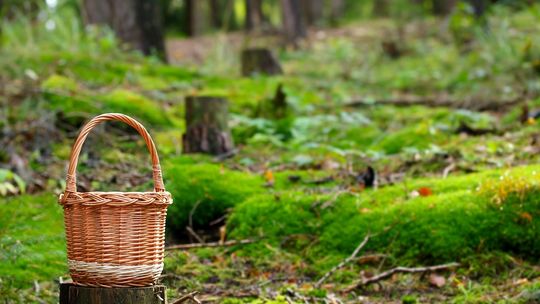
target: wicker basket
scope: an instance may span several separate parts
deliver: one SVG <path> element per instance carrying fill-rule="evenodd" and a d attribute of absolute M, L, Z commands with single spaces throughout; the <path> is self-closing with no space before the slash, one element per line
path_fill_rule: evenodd
<path fill-rule="evenodd" d="M 100 115 L 92 119 L 83 127 L 72 148 L 66 182 L 66 191 L 59 197 L 59 202 L 63 207 L 66 232 L 68 261 L 71 276 L 75 284 L 87 286 L 114 287 L 147 286 L 154 284 L 160 276 L 163 268 L 164 240 L 166 209 L 172 202 L 171 194 L 165 191 L 156 147 L 146 129 L 138 122 L 126 115 L 113 113 Z M 117 120 L 125 123 L 136 129 L 143 138 L 151 155 L 153 167 L 154 192 L 76 192 L 76 168 L 80 152 L 84 142 L 90 131 L 97 125 L 108 120 Z"/>

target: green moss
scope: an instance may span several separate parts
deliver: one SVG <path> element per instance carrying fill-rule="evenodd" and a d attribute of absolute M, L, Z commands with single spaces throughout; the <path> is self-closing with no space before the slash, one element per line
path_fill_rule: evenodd
<path fill-rule="evenodd" d="M 181 148 L 181 138 L 179 135 L 183 133 L 181 129 L 175 129 L 171 130 L 154 132 L 152 134 L 154 141 L 158 149 L 158 151 L 162 157 L 168 155 L 176 155 L 180 152 Z"/>
<path fill-rule="evenodd" d="M 48 108 L 55 111 L 59 111 L 66 114 L 70 114 L 74 113 L 78 116 L 83 115 L 88 116 L 91 114 L 97 114 L 101 112 L 99 103 L 93 101 L 89 98 L 81 94 L 77 95 L 58 93 L 46 92 L 43 97 L 47 100 Z"/>
<path fill-rule="evenodd" d="M 388 132 L 388 135 L 382 137 L 378 143 L 374 145 L 375 149 L 379 148 L 389 154 L 396 154 L 407 148 L 413 148 L 419 150 L 423 150 L 429 148 L 434 142 L 434 137 L 437 136 L 437 142 L 445 139 L 444 133 L 435 134 L 436 130 L 432 128 L 428 122 L 427 122 L 409 127 L 403 128 L 394 132 Z"/>
<path fill-rule="evenodd" d="M 73 92 L 77 90 L 78 86 L 77 82 L 69 78 L 60 75 L 54 74 L 50 76 L 41 84 L 42 89 L 46 90 L 55 91 L 69 91 Z"/>
<path fill-rule="evenodd" d="M 536 241 L 540 236 L 540 222 L 537 215 L 540 211 L 540 204 L 536 198 L 540 191 L 537 186 L 529 189 L 525 195 L 510 191 L 503 205 L 494 204 L 491 197 L 476 190 L 481 181 L 497 181 L 503 171 L 491 170 L 483 173 L 454 177 L 443 180 L 421 179 L 377 190 L 367 191 L 358 196 L 342 195 L 328 208 L 320 209 L 312 204 L 316 201 L 327 201 L 329 196 L 306 195 L 302 193 L 286 192 L 277 197 L 266 195 L 250 198 L 236 207 L 229 222 L 236 237 L 260 235 L 278 239 L 288 235 L 304 234 L 318 238 L 318 244 L 309 250 L 312 258 L 331 255 L 343 256 L 350 253 L 367 233 L 375 234 L 366 248 L 378 252 L 389 252 L 403 259 L 426 262 L 457 260 L 471 253 L 486 251 L 503 251 L 525 256 L 533 256 L 540 248 L 540 244 Z M 531 176 L 540 166 L 515 168 L 512 172 L 518 176 Z M 428 187 L 434 194 L 426 197 L 411 197 L 411 193 L 422 187 Z M 318 260 L 318 264 L 335 263 L 331 258 Z"/>
<path fill-rule="evenodd" d="M 168 125 L 170 122 L 165 113 L 163 108 L 156 102 L 136 93 L 122 89 L 117 89 L 101 97 L 101 101 L 102 101 L 106 110 L 112 112 L 120 112 L 143 120 L 158 125 Z"/>
<path fill-rule="evenodd" d="M 77 82 L 69 78 L 57 74 L 53 74 L 44 81 L 41 85 L 44 92 L 43 96 L 47 103 L 47 107 L 52 110 L 68 114 L 71 113 L 95 114 L 100 112 L 99 108 L 99 104 L 87 97 L 87 95 L 78 84 Z"/>
<path fill-rule="evenodd" d="M 167 189 L 173 194 L 174 202 L 168 210 L 168 223 L 171 228 L 178 233 L 183 233 L 188 223 L 190 212 L 196 203 L 200 202 L 193 216 L 193 224 L 199 226 L 206 225 L 211 221 L 216 219 L 225 214 L 227 209 L 236 205 L 255 193 L 263 191 L 261 178 L 230 170 L 214 164 L 182 164 L 174 160 L 167 163 L 164 167 Z"/>
<path fill-rule="evenodd" d="M 9 282 L 18 287 L 29 288 L 34 280 L 40 281 L 53 279 L 66 274 L 67 267 L 65 251 L 65 243 L 63 227 L 62 209 L 56 202 L 56 197 L 50 194 L 35 196 L 26 195 L 15 198 L 0 199 L 0 249 L 0 279 Z"/>

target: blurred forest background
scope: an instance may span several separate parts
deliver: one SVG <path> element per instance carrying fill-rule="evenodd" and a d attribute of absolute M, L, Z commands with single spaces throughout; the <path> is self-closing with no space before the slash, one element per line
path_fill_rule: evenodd
<path fill-rule="evenodd" d="M 532 0 L 251 0 L 0 0 L 0 303 L 58 303 L 58 283 L 68 279 L 62 211 L 56 200 L 65 187 L 65 170 L 73 140 L 85 121 L 104 112 L 120 112 L 138 119 L 151 132 L 160 154 L 166 187 L 174 196 L 174 203 L 168 210 L 165 267 L 161 280 L 168 287 L 170 301 L 197 290 L 202 303 L 540 303 L 540 164 L 540 129 L 540 2 Z M 151 189 L 150 162 L 142 140 L 128 127 L 112 122 L 98 127 L 87 140 L 78 169 L 78 191 L 141 191 Z"/>

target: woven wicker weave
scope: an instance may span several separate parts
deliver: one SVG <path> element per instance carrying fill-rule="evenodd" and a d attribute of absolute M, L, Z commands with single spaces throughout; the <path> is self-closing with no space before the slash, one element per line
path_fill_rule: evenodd
<path fill-rule="evenodd" d="M 87 286 L 113 287 L 146 286 L 154 284 L 160 275 L 163 267 L 164 241 L 166 209 L 172 202 L 171 194 L 165 191 L 157 152 L 151 137 L 143 126 L 132 118 L 122 114 L 111 113 L 100 115 L 92 119 L 83 127 L 72 148 L 68 170 L 65 192 L 59 197 L 59 202 L 63 207 L 67 242 L 68 262 L 71 276 L 75 284 Z M 79 155 L 85 140 L 91 130 L 97 125 L 107 120 L 115 120 L 123 122 L 136 129 L 143 138 L 151 155 L 153 167 L 154 192 L 76 192 L 76 169 Z"/>

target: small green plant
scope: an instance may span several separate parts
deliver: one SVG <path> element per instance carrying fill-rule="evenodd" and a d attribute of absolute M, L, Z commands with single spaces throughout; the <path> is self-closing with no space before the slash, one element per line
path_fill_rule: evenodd
<path fill-rule="evenodd" d="M 0 168 L 0 196 L 14 195 L 19 194 L 25 194 L 26 184 L 23 179 L 16 174 L 9 170 Z"/>

